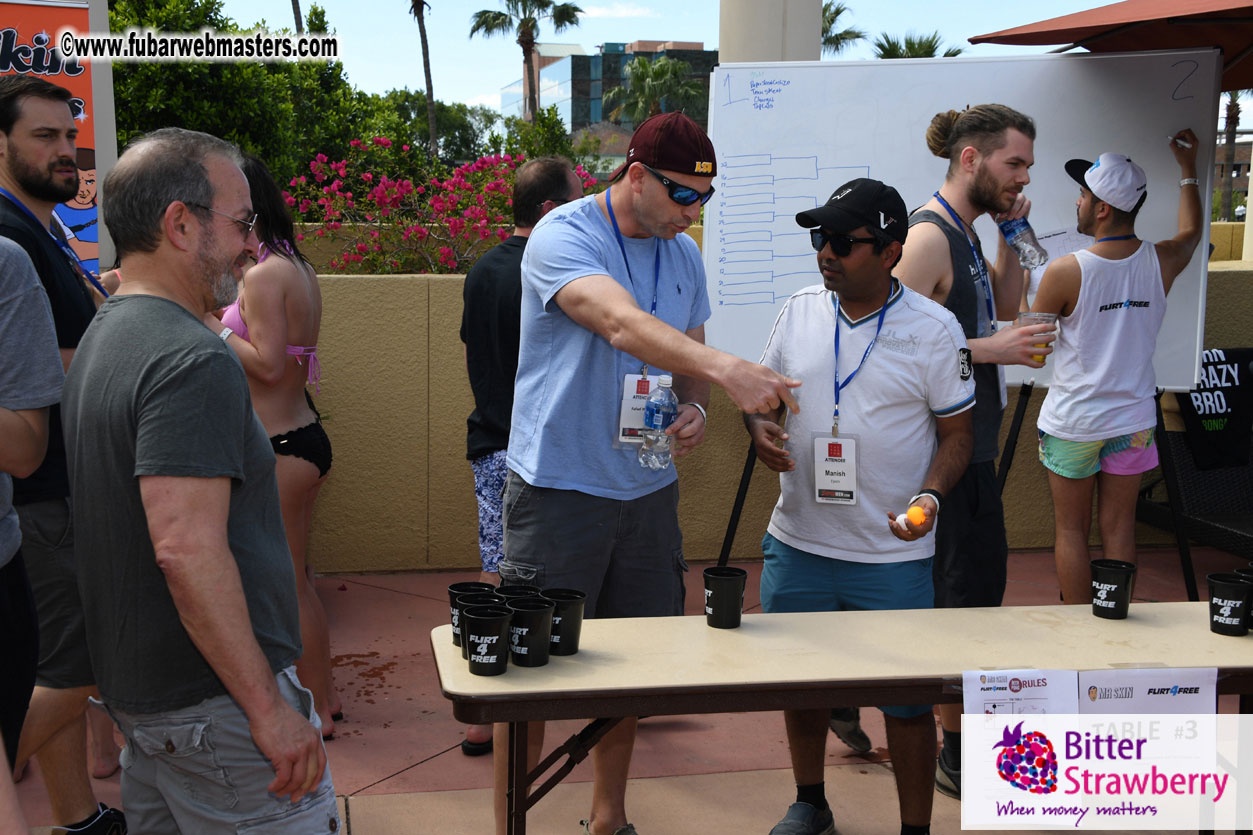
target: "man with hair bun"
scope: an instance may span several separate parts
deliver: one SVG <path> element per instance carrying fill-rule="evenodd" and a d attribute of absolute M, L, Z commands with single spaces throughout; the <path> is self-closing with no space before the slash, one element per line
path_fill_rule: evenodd
<path fill-rule="evenodd" d="M 1002 104 L 981 104 L 959 112 L 951 110 L 935 115 L 926 133 L 926 145 L 935 156 L 949 160 L 944 182 L 928 202 L 910 216 L 910 232 L 896 275 L 907 286 L 953 311 L 967 338 L 976 390 L 973 455 L 964 476 L 943 498 L 943 512 L 939 514 L 933 573 L 936 608 L 1001 605 L 1005 588 L 1008 550 L 1001 499 L 995 476 L 999 430 L 1005 402 L 1005 387 L 1000 365 L 1020 364 L 1039 369 L 1053 339 L 1050 325 L 997 329 L 995 322 L 1015 319 L 1025 274 L 1015 253 L 999 234 L 995 264 L 987 262 L 974 223 L 984 213 L 998 222 L 1028 216 L 1031 204 L 1022 191 L 1029 181 L 1036 130 L 1032 118 Z M 960 705 L 941 705 L 940 712 L 944 743 L 937 765 L 936 784 L 941 793 L 960 798 Z"/>

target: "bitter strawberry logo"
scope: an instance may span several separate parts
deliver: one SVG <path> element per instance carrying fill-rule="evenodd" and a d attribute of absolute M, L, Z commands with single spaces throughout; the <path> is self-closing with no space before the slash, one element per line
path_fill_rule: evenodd
<path fill-rule="evenodd" d="M 1033 794 L 1048 794 L 1057 790 L 1057 760 L 1053 745 L 1044 734 L 1036 731 L 1022 732 L 1023 723 L 1021 721 L 1012 731 L 1005 725 L 1003 739 L 992 748 L 1002 748 L 996 760 L 997 772 L 1001 778 L 1014 787 Z"/>

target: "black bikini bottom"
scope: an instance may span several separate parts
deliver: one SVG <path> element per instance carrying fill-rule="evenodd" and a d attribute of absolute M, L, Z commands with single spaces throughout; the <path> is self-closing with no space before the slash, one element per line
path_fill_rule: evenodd
<path fill-rule="evenodd" d="M 330 470 L 332 463 L 332 453 L 330 441 L 322 427 L 320 419 L 316 418 L 314 422 L 290 431 L 270 437 L 271 444 L 276 455 L 287 455 L 304 459 L 318 467 L 320 477 L 324 477 Z"/>

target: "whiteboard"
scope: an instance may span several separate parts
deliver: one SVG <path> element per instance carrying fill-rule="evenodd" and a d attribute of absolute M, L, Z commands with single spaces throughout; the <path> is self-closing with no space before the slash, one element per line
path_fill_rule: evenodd
<path fill-rule="evenodd" d="M 719 65 L 712 74 L 708 130 L 718 153 L 717 192 L 705 208 L 704 255 L 712 313 L 705 334 L 709 344 L 756 363 L 783 302 L 798 289 L 821 282 L 807 231 L 795 225 L 794 214 L 821 205 L 840 184 L 857 177 L 877 178 L 898 189 L 910 211 L 926 202 L 943 181 L 948 163 L 927 150 L 924 134 L 936 112 L 990 102 L 1005 104 L 1029 115 L 1036 121 L 1035 164 L 1026 194 L 1032 200 L 1031 223 L 1040 234 L 1074 228 L 1078 187 L 1062 168 L 1069 158 L 1094 159 L 1105 150 L 1127 154 L 1145 169 L 1150 187 L 1135 228 L 1142 238 L 1156 241 L 1176 234 L 1179 170 L 1166 140 L 1180 129 L 1191 127 L 1201 140 L 1197 162 L 1204 216 L 1208 219 L 1219 95 L 1219 53 L 1212 49 L 1114 54 L 1045 55 L 1007 58 L 959 58 Z M 1209 233 L 1208 222 L 1192 262 L 1172 287 L 1154 361 L 1158 385 L 1173 390 L 1190 390 L 1197 380 L 1205 310 L 1205 286 Z M 994 260 L 998 229 L 985 214 L 975 224 L 985 253 Z M 1049 371 L 1007 366 L 1010 383 L 1029 378 L 1046 385 Z"/>

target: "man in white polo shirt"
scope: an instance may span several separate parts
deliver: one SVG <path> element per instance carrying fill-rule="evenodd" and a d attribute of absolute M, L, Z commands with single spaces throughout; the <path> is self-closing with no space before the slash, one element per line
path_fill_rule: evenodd
<path fill-rule="evenodd" d="M 944 493 L 962 476 L 971 455 L 974 390 L 970 354 L 956 317 L 940 305 L 907 288 L 891 275 L 909 228 L 905 205 L 895 189 L 875 180 L 857 179 L 839 187 L 824 206 L 796 215 L 798 224 L 809 229 L 823 283 L 799 291 L 788 300 L 776 321 L 761 363 L 800 382 L 801 411 L 788 416 L 786 431 L 780 424 L 781 413 L 744 415 L 759 458 L 780 474 L 781 494 L 763 541 L 762 605 L 767 612 L 932 608 L 933 529 Z M 929 832 L 936 736 L 930 705 L 882 706 L 897 784 L 903 833 L 918 835 Z M 829 835 L 836 830 L 822 780 L 829 710 L 784 711 L 798 798 L 771 835 Z M 922 524 L 895 522 L 895 516 L 916 504 L 925 514 Z"/>

